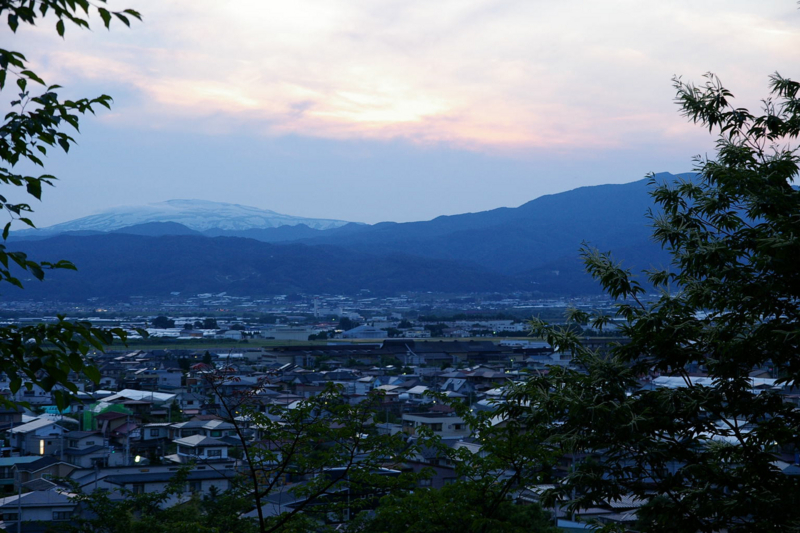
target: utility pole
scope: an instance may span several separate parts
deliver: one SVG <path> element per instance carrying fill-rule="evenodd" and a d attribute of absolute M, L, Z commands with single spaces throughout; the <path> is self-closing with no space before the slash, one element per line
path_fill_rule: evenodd
<path fill-rule="evenodd" d="M 128 431 L 126 436 L 125 447 L 125 466 L 130 466 L 130 414 L 126 418 L 126 424 Z"/>
<path fill-rule="evenodd" d="M 22 511 L 21 501 L 22 491 L 22 484 L 21 477 L 18 467 L 16 470 L 16 475 L 18 483 L 18 500 L 17 509 L 18 513 L 17 522 L 17 533 L 21 533 Z"/>

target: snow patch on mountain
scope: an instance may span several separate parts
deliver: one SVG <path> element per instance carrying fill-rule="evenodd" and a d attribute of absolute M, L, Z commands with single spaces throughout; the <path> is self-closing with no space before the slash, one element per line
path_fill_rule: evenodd
<path fill-rule="evenodd" d="M 349 223 L 341 220 L 306 218 L 291 216 L 249 206 L 201 200 L 169 200 L 164 202 L 154 203 L 141 206 L 129 206 L 110 209 L 101 213 L 47 227 L 40 231 L 56 233 L 76 231 L 112 231 L 134 225 L 153 222 L 176 222 L 197 231 L 203 231 L 215 228 L 226 230 L 239 230 L 272 228 L 287 225 L 291 226 L 304 224 L 314 229 L 323 230 L 339 227 Z"/>

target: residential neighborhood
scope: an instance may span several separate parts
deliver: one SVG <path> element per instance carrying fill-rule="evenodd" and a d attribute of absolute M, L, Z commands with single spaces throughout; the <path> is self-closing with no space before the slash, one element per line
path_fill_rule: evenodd
<path fill-rule="evenodd" d="M 29 407 L 6 408 L 0 415 L 4 424 L 0 477 L 2 524 L 7 530 L 39 531 L 42 523 L 72 520 L 83 512 L 75 493 L 90 494 L 98 490 L 131 495 L 163 492 L 180 471 L 185 477 L 185 492 L 170 495 L 163 505 L 179 505 L 193 497 L 226 491 L 237 479 L 254 475 L 247 462 L 257 448 L 269 442 L 272 450 L 282 449 L 265 428 L 253 423 L 252 413 L 268 416 L 277 409 L 291 409 L 332 389 L 346 405 L 358 405 L 377 394 L 379 399 L 369 423 L 375 433 L 396 436 L 416 451 L 401 464 L 384 464 L 385 472 L 426 473 L 415 482 L 420 487 L 440 488 L 458 479 L 457 465 L 448 454 L 424 444 L 432 437 L 447 448 L 481 455 L 482 442 L 466 419 L 458 414 L 452 402 L 459 402 L 474 413 L 490 413 L 503 402 L 507 390 L 528 376 L 571 365 L 571 356 L 534 341 L 498 343 L 487 340 L 456 341 L 407 338 L 358 343 L 276 345 L 228 353 L 182 350 L 111 351 L 94 357 L 102 376 L 101 387 L 75 376 L 82 389 L 67 408 L 59 411 L 47 392 L 12 394 L 6 385 L 3 393 L 7 401 L 32 400 Z M 570 513 L 557 507 L 548 508 L 554 524 L 566 532 L 583 530 L 591 519 L 628 526 L 635 524 L 638 501 L 633 497 Z M 286 476 L 271 484 L 270 494 L 285 494 L 276 513 L 299 504 L 291 489 L 309 478 Z M 797 402 L 798 391 L 769 377 L 752 377 L 754 390 L 778 391 L 786 402 Z M 537 504 L 549 485 L 516 485 L 511 496 L 519 505 Z M 643 389 L 684 386 L 667 376 L 640 382 Z M 800 473 L 796 456 L 781 457 L 781 467 L 788 476 Z M 570 470 L 572 462 L 587 457 L 563 456 L 554 477 Z M 610 342 L 597 339 L 595 347 Z"/>

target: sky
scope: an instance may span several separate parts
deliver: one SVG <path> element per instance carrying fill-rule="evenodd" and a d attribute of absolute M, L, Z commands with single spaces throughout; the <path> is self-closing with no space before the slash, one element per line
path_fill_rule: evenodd
<path fill-rule="evenodd" d="M 537 197 L 589 185 L 636 181 L 650 172 L 691 171 L 693 155 L 713 155 L 714 135 L 682 118 L 674 101 L 673 77 L 702 84 L 704 72 L 714 72 L 735 95 L 737 105 L 756 108 L 767 93 L 770 73 L 800 78 L 800 6 L 792 0 L 659 1 L 625 0 L 301 0 L 266 2 L 262 0 L 108 0 L 112 9 L 134 8 L 142 13 L 143 21 L 106 30 L 95 15 L 90 32 L 69 26 L 63 40 L 55 34 L 55 19 L 44 19 L 35 27 L 21 27 L 15 35 L 3 28 L 3 46 L 24 52 L 34 70 L 69 97 L 112 95 L 113 108 L 83 119 L 78 144 L 68 155 L 52 154 L 45 169 L 60 179 L 34 207 L 34 222 L 43 227 L 123 205 L 135 205 L 180 198 L 239 203 L 293 215 L 363 222 L 427 220 L 438 216 L 520 205 Z M 3 112 L 12 96 L 4 90 Z"/>

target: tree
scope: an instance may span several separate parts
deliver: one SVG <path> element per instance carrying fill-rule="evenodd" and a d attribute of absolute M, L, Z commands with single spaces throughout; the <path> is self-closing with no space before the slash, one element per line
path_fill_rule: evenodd
<path fill-rule="evenodd" d="M 338 323 L 337 329 L 347 331 L 356 327 L 360 325 L 358 322 L 354 321 L 347 317 L 341 317 Z"/>
<path fill-rule="evenodd" d="M 158 316 L 152 320 L 152 327 L 160 329 L 169 329 L 175 327 L 175 322 L 174 320 L 162 315 L 163 316 Z"/>
<path fill-rule="evenodd" d="M 373 516 L 362 516 L 349 530 L 364 533 L 446 533 L 456 531 L 483 533 L 556 533 L 562 530 L 553 526 L 549 515 L 537 504 L 518 505 L 506 498 L 499 499 L 497 506 L 490 515 L 484 514 L 486 499 L 494 501 L 497 497 L 492 488 L 484 493 L 476 483 L 460 480 L 437 489 L 420 489 L 404 494 L 397 493 L 385 496 Z"/>
<path fill-rule="evenodd" d="M 384 395 L 376 392 L 352 406 L 344 396 L 342 386 L 330 385 L 317 395 L 289 405 L 268 404 L 260 411 L 262 389 L 258 386 L 226 395 L 224 385 L 235 382 L 238 378 L 220 373 L 206 375 L 208 385 L 217 397 L 224 417 L 234 424 L 236 434 L 242 443 L 245 465 L 249 472 L 249 493 L 255 504 L 258 532 L 264 533 L 318 529 L 319 524 L 329 520 L 347 522 L 350 515 L 377 503 L 380 497 L 399 488 L 409 488 L 417 477 L 395 470 L 412 451 L 400 435 L 381 434 L 373 421 Z M 292 503 L 275 510 L 274 500 L 267 499 L 274 493 L 280 493 L 283 500 Z M 255 439 L 248 439 L 248 427 L 255 431 Z"/>
<path fill-rule="evenodd" d="M 205 318 L 200 329 L 216 329 L 219 327 L 215 318 Z"/>
<path fill-rule="evenodd" d="M 387 328 L 387 333 L 388 337 L 392 338 L 401 337 L 403 336 L 403 332 L 399 329 L 391 327 Z"/>
<path fill-rule="evenodd" d="M 444 335 L 444 331 L 448 326 L 443 323 L 439 323 L 435 324 L 424 325 L 424 329 L 429 330 L 432 337 L 441 337 Z"/>
<path fill-rule="evenodd" d="M 70 129 L 78 131 L 80 115 L 94 112 L 99 107 L 110 107 L 111 98 L 106 95 L 75 100 L 61 100 L 58 94 L 59 86 L 47 84 L 28 67 L 28 59 L 19 51 L 0 48 L 0 90 L 6 95 L 11 91 L 9 109 L 0 128 L 0 182 L 16 189 L 0 194 L 0 206 L 12 219 L 4 226 L 0 248 L 0 282 L 23 288 L 19 275 L 29 275 L 38 280 L 43 280 L 47 269 L 75 269 L 74 265 L 62 260 L 54 262 L 34 261 L 21 252 L 9 250 L 5 242 L 15 221 L 34 228 L 30 215 L 33 211 L 28 203 L 18 203 L 7 198 L 24 194 L 41 201 L 44 185 L 52 185 L 57 178 L 47 173 L 36 176 L 19 173 L 19 166 L 45 167 L 43 159 L 50 149 L 61 149 L 67 152 L 76 141 L 67 133 Z M 91 348 L 101 350 L 115 338 L 126 339 L 122 329 L 103 330 L 83 321 L 71 322 L 60 316 L 55 324 L 44 324 L 33 326 L 4 326 L 0 328 L 0 370 L 9 376 L 12 393 L 35 384 L 53 392 L 54 398 L 59 407 L 66 407 L 68 395 L 79 390 L 68 378 L 70 371 L 80 372 L 96 383 L 100 378 L 99 371 L 85 358 Z M 141 19 L 134 10 L 110 11 L 105 6 L 105 0 L 94 3 L 84 0 L 0 0 L 0 15 L 5 18 L 11 32 L 16 32 L 21 24 L 33 25 L 48 14 L 56 19 L 56 32 L 64 37 L 66 24 L 70 22 L 78 27 L 89 28 L 89 13 L 96 12 L 108 29 L 114 17 L 128 26 L 131 18 Z"/>
<path fill-rule="evenodd" d="M 661 209 L 653 214 L 654 238 L 673 254 L 670 269 L 647 271 L 646 280 L 661 291 L 653 302 L 644 300 L 645 285 L 603 253 L 584 248 L 587 269 L 617 301 L 616 316 L 624 321 L 621 330 L 631 341 L 614 347 L 606 359 L 582 346 L 574 332 L 533 321 L 534 329 L 558 349 L 572 352 L 582 370 L 552 368 L 548 376 L 533 378 L 510 395 L 503 413 L 529 425 L 549 428 L 547 445 L 585 459 L 576 462 L 557 490 L 550 492 L 550 503 L 562 498 L 570 501 L 569 510 L 632 494 L 647 503 L 638 515 L 646 531 L 789 531 L 800 526 L 800 481 L 782 471 L 779 459 L 785 454 L 793 457 L 800 444 L 800 413 L 774 388 L 795 387 L 800 379 L 800 272 L 796 262 L 800 254 L 800 193 L 793 183 L 798 177 L 798 154 L 790 143 L 800 135 L 800 84 L 776 74 L 770 78 L 771 91 L 759 115 L 733 105 L 731 93 L 711 74 L 701 87 L 675 80 L 678 104 L 689 119 L 719 133 L 716 159 L 696 159 L 697 176 L 674 183 L 653 183 L 653 197 Z M 573 311 L 570 320 L 601 330 L 611 317 Z M 777 380 L 761 386 L 749 377 L 753 370 L 771 368 Z M 672 387 L 642 387 L 642 380 L 673 378 Z M 707 379 L 699 382 L 690 371 L 705 372 Z"/>
<path fill-rule="evenodd" d="M 254 520 L 242 516 L 249 508 L 251 503 L 241 477 L 231 479 L 231 488 L 222 492 L 213 487 L 209 494 L 203 497 L 188 493 L 186 481 L 191 467 L 185 466 L 173 474 L 163 491 L 147 493 L 136 493 L 123 489 L 112 491 L 101 489 L 88 493 L 83 493 L 77 485 L 72 487 L 72 501 L 77 502 L 81 513 L 69 522 L 63 523 L 54 530 L 69 533 L 221 533 L 230 531 L 253 533 L 257 531 Z M 169 505 L 170 500 L 180 500 L 180 505 Z"/>
<path fill-rule="evenodd" d="M 386 532 L 444 533 L 451 531 L 466 531 L 478 533 L 525 532 L 554 533 L 559 530 L 551 525 L 551 519 L 538 504 L 518 505 L 513 502 L 512 495 L 527 486 L 549 480 L 549 468 L 558 457 L 558 453 L 541 444 L 545 435 L 536 426 L 528 426 L 513 419 L 499 420 L 493 411 L 474 411 L 462 401 L 450 401 L 442 394 L 433 394 L 436 400 L 449 404 L 473 432 L 467 446 L 455 446 L 440 439 L 424 428 L 417 433 L 421 446 L 430 455 L 430 450 L 435 450 L 436 464 L 455 464 L 455 481 L 438 489 L 415 489 L 411 491 L 397 491 L 383 498 L 373 517 L 362 516 L 354 529 L 366 533 Z"/>

